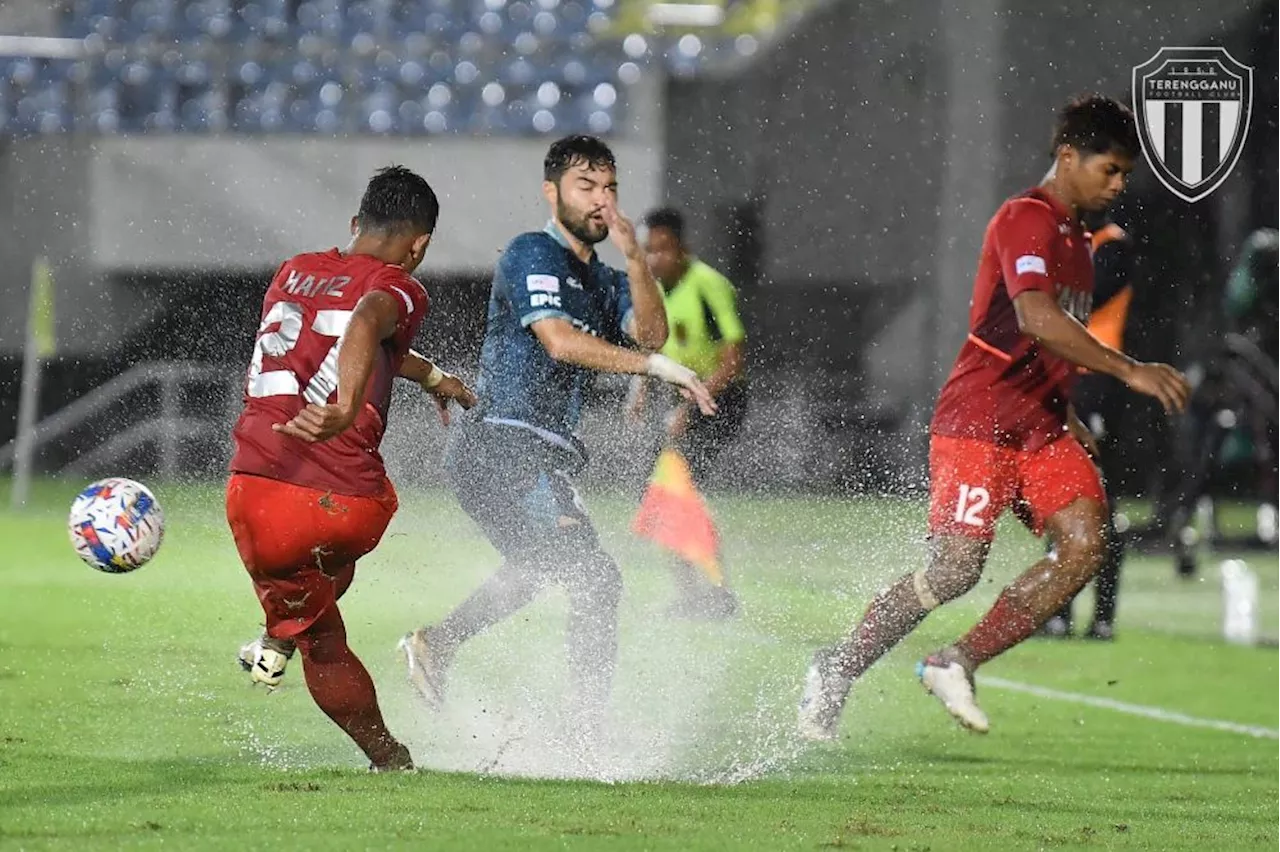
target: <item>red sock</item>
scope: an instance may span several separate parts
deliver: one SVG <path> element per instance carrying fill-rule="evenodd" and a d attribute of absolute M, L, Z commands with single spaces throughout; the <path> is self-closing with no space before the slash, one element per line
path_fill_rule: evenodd
<path fill-rule="evenodd" d="M 957 647 L 975 666 L 986 662 L 1031 636 L 1037 626 L 1036 620 L 1032 613 L 1012 601 L 1005 591 L 999 597 L 987 614 L 957 643 Z"/>
<path fill-rule="evenodd" d="M 306 683 L 316 703 L 339 727 L 343 729 L 374 764 L 383 764 L 394 757 L 400 746 L 386 727 L 378 705 L 375 687 L 366 669 L 347 644 L 344 624 L 335 606 L 296 639 L 302 656 Z"/>

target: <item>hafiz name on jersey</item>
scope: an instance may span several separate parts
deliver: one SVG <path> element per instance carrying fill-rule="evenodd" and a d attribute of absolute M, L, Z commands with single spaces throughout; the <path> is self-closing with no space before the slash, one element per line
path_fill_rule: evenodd
<path fill-rule="evenodd" d="M 311 297 L 321 295 L 340 297 L 344 295 L 343 288 L 353 280 L 350 276 L 323 277 L 319 278 L 308 273 L 304 278 L 297 269 L 291 270 L 286 280 L 280 285 L 282 290 L 291 294 Z"/>

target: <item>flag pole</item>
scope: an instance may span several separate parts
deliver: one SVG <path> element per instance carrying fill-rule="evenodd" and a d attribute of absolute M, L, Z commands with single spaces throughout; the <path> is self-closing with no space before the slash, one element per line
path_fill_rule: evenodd
<path fill-rule="evenodd" d="M 24 351 L 14 459 L 14 475 L 11 493 L 11 505 L 15 510 L 23 507 L 29 498 L 33 469 L 35 445 L 35 433 L 41 382 L 43 361 L 54 354 L 54 343 L 52 277 L 47 260 L 40 256 L 33 264 Z"/>

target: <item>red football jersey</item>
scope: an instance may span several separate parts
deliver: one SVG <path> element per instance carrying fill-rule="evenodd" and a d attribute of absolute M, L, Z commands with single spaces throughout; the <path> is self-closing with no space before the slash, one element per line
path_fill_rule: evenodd
<path fill-rule="evenodd" d="M 1067 207 L 1037 187 L 1005 201 L 986 228 L 971 304 L 969 333 L 937 402 L 931 429 L 934 434 L 976 439 L 1031 451 L 1060 438 L 1065 430 L 1069 394 L 1076 372 L 1073 364 L 1048 352 L 1018 330 L 1013 299 L 1022 292 L 1039 289 L 1055 298 L 1064 311 L 1086 324 L 1091 310 L 1094 281 L 1089 237 L 1079 220 Z"/>
<path fill-rule="evenodd" d="M 229 469 L 341 494 L 364 496 L 377 495 L 385 489 L 385 469 L 379 450 L 387 419 L 392 385 L 428 308 L 426 288 L 402 269 L 367 255 L 344 255 L 335 248 L 327 252 L 302 254 L 286 262 L 275 275 L 264 297 L 262 317 L 245 386 L 245 407 L 233 431 L 235 450 Z M 362 295 L 379 290 L 392 296 L 400 312 L 395 332 L 380 348 L 365 396 L 365 404 L 351 428 L 325 442 L 312 444 L 275 432 L 271 426 L 287 422 L 308 403 L 323 404 L 336 400 L 338 355 L 344 331 Z"/>

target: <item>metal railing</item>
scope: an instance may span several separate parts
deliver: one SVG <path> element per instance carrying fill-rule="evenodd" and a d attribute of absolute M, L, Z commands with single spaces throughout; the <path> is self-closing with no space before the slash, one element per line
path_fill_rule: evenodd
<path fill-rule="evenodd" d="M 148 362 L 135 366 L 39 422 L 35 427 L 31 452 L 37 456 L 41 451 L 65 441 L 72 459 L 56 470 L 46 471 L 81 475 L 102 469 L 141 446 L 153 443 L 157 449 L 159 473 L 167 477 L 180 473 L 180 445 L 185 440 L 225 441 L 241 402 L 242 372 L 225 366 L 186 363 Z M 69 445 L 77 431 L 102 418 L 129 396 L 151 388 L 159 389 L 158 403 L 139 408 L 139 417 L 131 417 L 128 425 L 78 452 Z M 221 386 L 213 400 L 200 406 L 200 417 L 184 413 L 183 396 L 185 388 L 196 384 Z M 0 447 L 0 470 L 13 467 L 18 443 L 16 439 Z"/>

